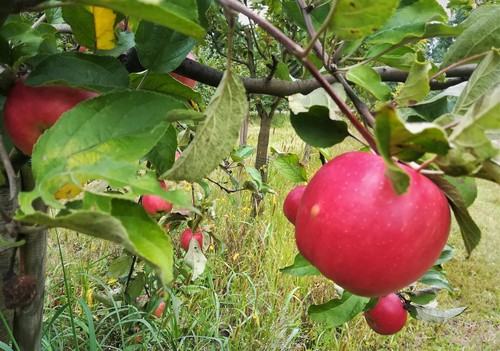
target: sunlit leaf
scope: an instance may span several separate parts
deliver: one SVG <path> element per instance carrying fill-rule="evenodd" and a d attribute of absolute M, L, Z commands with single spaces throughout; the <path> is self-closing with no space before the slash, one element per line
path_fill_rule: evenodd
<path fill-rule="evenodd" d="M 446 321 L 459 315 L 465 311 L 467 307 L 463 307 L 445 310 L 441 310 L 420 305 L 411 305 L 410 309 L 410 313 L 412 317 L 418 320 L 426 322 L 441 323 Z"/>
<path fill-rule="evenodd" d="M 111 50 L 115 48 L 116 44 L 115 33 L 114 29 L 115 27 L 116 13 L 109 9 L 96 6 L 91 6 L 89 11 L 93 14 L 93 18 L 95 33 L 95 38 L 96 44 L 95 48 L 99 50 Z"/>
<path fill-rule="evenodd" d="M 282 273 L 298 277 L 313 275 L 319 275 L 321 274 L 318 269 L 308 262 L 299 252 L 295 257 L 292 265 L 279 269 Z"/>
<path fill-rule="evenodd" d="M 304 165 L 300 163 L 298 155 L 291 153 L 283 153 L 276 150 L 272 148 L 272 153 L 276 156 L 273 161 L 273 165 L 274 165 L 281 176 L 290 181 L 295 182 L 303 182 L 307 181 L 307 171 Z"/>
<path fill-rule="evenodd" d="M 372 68 L 368 66 L 356 66 L 347 71 L 346 78 L 350 81 L 362 87 L 368 91 L 379 100 L 386 101 L 390 99 L 391 95 L 391 90 L 389 86 L 382 82 L 380 75 Z"/>

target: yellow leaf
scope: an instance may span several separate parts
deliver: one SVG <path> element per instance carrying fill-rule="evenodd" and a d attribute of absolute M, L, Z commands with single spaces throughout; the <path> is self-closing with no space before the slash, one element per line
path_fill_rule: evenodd
<path fill-rule="evenodd" d="M 94 17 L 94 24 L 96 39 L 96 49 L 101 50 L 111 50 L 115 48 L 116 44 L 114 26 L 115 28 L 116 13 L 109 9 L 95 6 L 91 6 L 90 10 Z"/>
<path fill-rule="evenodd" d="M 64 199 L 71 199 L 75 197 L 81 193 L 82 189 L 77 186 L 73 184 L 67 184 L 63 186 L 54 194 L 55 199 L 59 200 Z"/>

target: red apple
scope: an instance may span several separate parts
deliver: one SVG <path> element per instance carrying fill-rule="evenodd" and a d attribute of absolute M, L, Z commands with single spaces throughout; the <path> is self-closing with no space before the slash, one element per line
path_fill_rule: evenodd
<path fill-rule="evenodd" d="M 47 86 L 35 87 L 24 85 L 25 77 L 18 79 L 9 93 L 4 106 L 4 127 L 13 143 L 25 154 L 31 155 L 34 145 L 41 134 L 55 123 L 63 113 L 72 108 L 79 103 L 83 101 L 99 95 L 98 93 L 80 89 L 63 86 Z"/>
<path fill-rule="evenodd" d="M 158 212 L 171 212 L 172 208 L 173 208 L 173 204 L 167 201 L 162 198 L 155 195 L 143 195 L 141 202 L 143 206 L 148 213 L 152 215 L 156 214 Z M 166 184 L 164 180 L 159 181 L 163 189 L 167 190 Z"/>
<path fill-rule="evenodd" d="M 450 226 L 450 212 L 446 197 L 434 183 L 419 173 L 405 166 L 401 166 L 410 176 L 410 186 L 404 195 L 397 195 L 385 174 L 386 166 L 381 156 L 363 152 L 349 152 L 333 159 L 323 166 L 312 178 L 304 192 L 296 218 L 296 240 L 299 252 L 326 277 L 345 289 L 357 295 L 369 297 L 380 297 L 401 289 L 417 280 L 430 269 L 440 255 L 448 237 Z"/>
<path fill-rule="evenodd" d="M 407 319 L 407 312 L 402 301 L 399 296 L 394 293 L 388 295 L 380 298 L 374 308 L 364 313 L 365 319 L 370 328 L 380 335 L 390 335 L 398 332 L 405 326 Z"/>
<path fill-rule="evenodd" d="M 158 318 L 161 318 L 165 309 L 166 305 L 167 304 L 163 301 L 161 301 L 157 308 L 155 310 L 152 314 L 154 316 Z"/>
<path fill-rule="evenodd" d="M 170 72 L 169 74 L 174 78 L 180 82 L 188 86 L 192 89 L 195 87 L 197 82 L 196 81 L 176 73 Z M 196 60 L 196 57 L 191 53 L 189 53 L 186 57 L 192 60 Z"/>
<path fill-rule="evenodd" d="M 283 212 L 286 218 L 293 224 L 295 224 L 296 217 L 301 198 L 303 194 L 306 187 L 304 184 L 300 186 L 296 187 L 289 192 L 284 201 L 283 206 Z"/>
<path fill-rule="evenodd" d="M 199 244 L 201 249 L 203 250 L 203 234 L 201 228 L 198 228 L 194 234 L 193 233 L 191 228 L 186 228 L 181 235 L 180 242 L 181 240 L 181 247 L 186 251 L 188 251 L 191 239 L 193 239 L 197 240 Z"/>

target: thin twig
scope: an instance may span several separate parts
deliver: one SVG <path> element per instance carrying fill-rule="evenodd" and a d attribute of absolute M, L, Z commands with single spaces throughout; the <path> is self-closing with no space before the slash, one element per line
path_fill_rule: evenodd
<path fill-rule="evenodd" d="M 307 56 L 312 49 L 315 45 L 315 43 L 319 43 L 319 38 L 327 29 L 333 17 L 337 5 L 337 1 L 335 0 L 332 3 L 331 7 L 326 19 L 323 23 L 319 30 L 315 33 L 311 39 L 311 43 L 306 48 L 304 51 L 304 56 Z M 314 34 L 314 29 L 313 32 Z M 323 55 L 324 57 L 324 52 Z"/>
<path fill-rule="evenodd" d="M 454 68 L 462 65 L 466 63 L 467 62 L 480 58 L 488 54 L 491 50 L 489 50 L 463 59 L 439 71 L 430 77 L 429 76 L 429 81 L 435 79 L 441 75 Z"/>
<path fill-rule="evenodd" d="M 229 194 L 229 193 L 233 193 L 238 192 L 245 190 L 244 188 L 234 189 L 229 189 L 225 187 L 219 183 L 207 177 L 206 178 L 207 180 L 212 183 L 216 185 L 222 190 Z"/>
<path fill-rule="evenodd" d="M 368 125 L 373 128 L 375 124 L 375 119 L 368 107 L 357 95 L 346 80 L 343 75 L 339 74 L 335 74 L 335 78 L 341 83 L 345 90 L 347 94 L 353 103 L 357 110 L 363 117 Z"/>
<path fill-rule="evenodd" d="M 17 200 L 18 192 L 17 181 L 17 177 L 7 152 L 3 141 L 3 137 L 0 132 L 0 157 L 6 173 L 8 179 L 9 185 L 10 196 L 10 200 L 12 204 L 11 211 L 13 213 L 17 210 Z"/>

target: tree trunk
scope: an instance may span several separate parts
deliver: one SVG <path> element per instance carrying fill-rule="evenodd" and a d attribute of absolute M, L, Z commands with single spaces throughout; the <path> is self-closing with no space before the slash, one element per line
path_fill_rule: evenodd
<path fill-rule="evenodd" d="M 47 245 L 47 229 L 40 230 L 26 235 L 26 243 L 23 247 L 24 253 L 24 266 L 25 274 L 36 277 L 36 293 L 35 297 L 29 305 L 16 311 L 14 319 L 14 336 L 19 346 L 21 351 L 37 351 L 41 350 L 42 325 L 43 317 L 43 303 L 45 283 L 45 276 Z M 33 189 L 34 185 L 34 181 L 30 166 L 26 166 L 21 171 L 23 190 L 28 191 Z M 34 203 L 34 208 L 39 211 L 46 211 L 47 209 L 43 203 L 38 201 Z"/>
<path fill-rule="evenodd" d="M 15 249 L 0 247 L 0 312 L 7 323 L 7 328 L 1 320 L 0 323 L 0 341 L 10 345 L 10 341 L 9 331 L 12 331 L 14 314 L 14 310 L 5 308 L 4 302 L 3 289 L 5 275 L 9 272 L 11 259 Z M 9 197 L 10 194 L 8 185 L 0 186 L 0 205 L 6 212 L 10 212 L 11 204 Z M 7 236 L 4 229 L 5 223 L 2 217 L 0 215 L 0 226 L 2 227 L 2 231 L 0 234 L 0 238 L 4 241 L 14 241 L 14 238 Z"/>
<path fill-rule="evenodd" d="M 239 146 L 241 147 L 247 145 L 248 135 L 248 130 L 250 118 L 250 112 L 249 105 L 248 103 L 247 111 L 247 115 L 241 127 L 240 132 Z"/>

